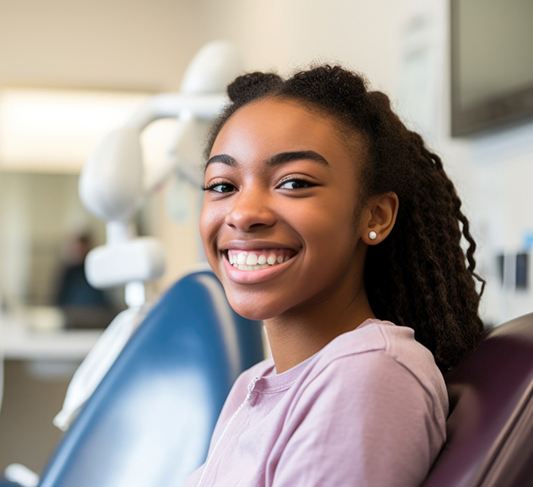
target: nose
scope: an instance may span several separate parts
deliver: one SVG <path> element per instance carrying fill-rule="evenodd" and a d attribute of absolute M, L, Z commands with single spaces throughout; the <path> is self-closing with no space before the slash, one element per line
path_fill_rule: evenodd
<path fill-rule="evenodd" d="M 237 230 L 248 232 L 259 228 L 273 226 L 276 220 L 276 215 L 271 206 L 267 195 L 257 191 L 247 190 L 242 190 L 236 194 L 233 200 L 233 204 L 225 218 L 225 223 L 229 226 Z"/>

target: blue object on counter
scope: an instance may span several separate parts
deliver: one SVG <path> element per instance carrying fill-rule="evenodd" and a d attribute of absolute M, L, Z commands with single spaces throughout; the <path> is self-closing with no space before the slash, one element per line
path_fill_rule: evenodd
<path fill-rule="evenodd" d="M 524 250 L 529 250 L 533 249 L 533 232 L 529 231 L 530 232 L 525 232 L 523 239 L 523 246 Z"/>

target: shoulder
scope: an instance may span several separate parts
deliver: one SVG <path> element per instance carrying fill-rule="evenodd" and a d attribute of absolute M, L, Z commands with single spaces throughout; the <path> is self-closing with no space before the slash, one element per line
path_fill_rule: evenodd
<path fill-rule="evenodd" d="M 287 439 L 277 470 L 280 485 L 311 485 L 311 479 L 328 479 L 332 485 L 345 485 L 349 482 L 358 485 L 418 485 L 427 473 L 445 438 L 445 420 L 447 412 L 447 398 L 444 382 L 430 352 L 414 340 L 412 330 L 391 323 L 367 320 L 362 327 L 340 336 L 325 346 L 294 385 L 292 398 L 284 423 Z M 326 448 L 329 455 L 322 455 Z"/>
<path fill-rule="evenodd" d="M 393 394 L 401 392 L 402 397 L 423 395 L 431 410 L 441 417 L 447 414 L 448 401 L 445 383 L 431 352 L 414 339 L 414 332 L 411 328 L 395 325 L 391 322 L 378 320 L 367 320 L 359 328 L 339 336 L 325 347 L 309 369 L 304 380 L 307 388 L 326 389 L 333 394 L 344 394 L 355 400 L 361 396 L 353 391 L 361 391 L 367 401 L 373 393 L 378 398 L 387 393 Z"/>

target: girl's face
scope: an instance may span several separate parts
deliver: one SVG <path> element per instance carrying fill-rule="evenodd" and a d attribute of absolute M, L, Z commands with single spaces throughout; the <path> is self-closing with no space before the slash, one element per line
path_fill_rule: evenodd
<path fill-rule="evenodd" d="M 267 319 L 337 302 L 340 289 L 354 289 L 362 273 L 362 258 L 356 258 L 356 249 L 360 248 L 358 218 L 359 175 L 365 152 L 362 139 L 348 144 L 343 139 L 338 125 L 332 118 L 310 110 L 296 101 L 268 98 L 245 105 L 232 115 L 216 137 L 205 171 L 205 193 L 200 225 L 202 238 L 209 263 L 222 283 L 230 303 L 237 313 L 251 319 Z"/>

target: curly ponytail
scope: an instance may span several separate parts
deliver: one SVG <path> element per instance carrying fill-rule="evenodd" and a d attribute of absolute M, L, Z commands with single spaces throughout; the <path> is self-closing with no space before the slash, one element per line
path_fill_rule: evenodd
<path fill-rule="evenodd" d="M 470 231 L 468 220 L 461 210 L 461 201 L 438 156 L 427 149 L 420 135 L 407 129 L 391 108 L 389 98 L 381 92 L 368 91 L 364 78 L 339 66 L 325 65 L 303 71 L 286 80 L 273 73 L 253 73 L 238 77 L 228 88 L 231 102 L 213 128 L 206 152 L 210 151 L 218 132 L 233 113 L 247 103 L 266 97 L 296 100 L 312 109 L 317 109 L 334 118 L 350 133 L 364 134 L 368 147 L 368 158 L 362 169 L 363 202 L 371 196 L 387 192 L 396 192 L 400 202 L 396 223 L 388 237 L 378 245 L 369 246 L 365 263 L 364 277 L 365 287 L 371 307 L 376 316 L 414 329 L 416 339 L 432 351 L 440 368 L 444 370 L 451 368 L 482 339 L 484 328 L 477 309 L 486 282 L 476 274 L 474 254 L 476 245 Z M 461 247 L 463 237 L 467 245 L 466 254 Z M 480 293 L 476 289 L 476 280 L 482 283 Z"/>

